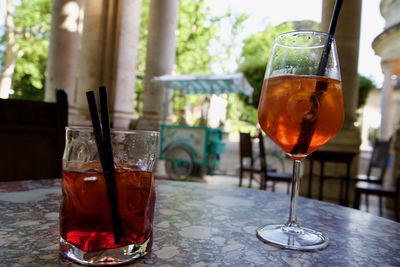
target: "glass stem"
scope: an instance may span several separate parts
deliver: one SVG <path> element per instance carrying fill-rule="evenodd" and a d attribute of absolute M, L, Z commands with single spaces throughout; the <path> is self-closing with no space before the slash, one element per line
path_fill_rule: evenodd
<path fill-rule="evenodd" d="M 294 160 L 293 163 L 293 174 L 291 188 L 290 208 L 290 212 L 288 221 L 285 226 L 295 228 L 300 227 L 297 221 L 297 201 L 299 193 L 300 179 L 301 161 L 299 160 Z"/>

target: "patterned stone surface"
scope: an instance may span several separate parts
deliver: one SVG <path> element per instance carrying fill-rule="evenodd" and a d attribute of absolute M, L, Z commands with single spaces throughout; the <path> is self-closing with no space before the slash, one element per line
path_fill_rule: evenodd
<path fill-rule="evenodd" d="M 255 229 L 264 224 L 285 222 L 289 209 L 289 201 L 288 196 L 259 190 L 219 187 L 187 182 L 157 181 L 157 200 L 154 227 L 154 240 L 152 252 L 145 257 L 136 261 L 135 266 L 321 266 L 400 266 L 400 224 L 395 222 L 345 207 L 303 198 L 299 199 L 299 218 L 302 225 L 324 232 L 330 239 L 330 244 L 325 250 L 313 252 L 299 252 L 277 248 L 261 242 L 256 238 Z M 58 210 L 60 198 L 60 180 L 42 181 L 29 181 L 0 183 L 0 266 L 78 266 L 62 258 L 58 255 Z"/>

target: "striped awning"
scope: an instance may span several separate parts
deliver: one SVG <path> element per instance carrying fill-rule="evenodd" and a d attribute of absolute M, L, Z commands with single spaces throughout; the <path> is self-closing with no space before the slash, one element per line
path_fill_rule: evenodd
<path fill-rule="evenodd" d="M 165 88 L 177 90 L 185 94 L 218 94 L 241 93 L 252 97 L 253 89 L 248 82 L 242 73 L 235 73 L 233 74 L 200 76 L 184 75 L 176 76 L 178 75 L 168 75 L 160 76 L 153 78 L 153 82 Z"/>

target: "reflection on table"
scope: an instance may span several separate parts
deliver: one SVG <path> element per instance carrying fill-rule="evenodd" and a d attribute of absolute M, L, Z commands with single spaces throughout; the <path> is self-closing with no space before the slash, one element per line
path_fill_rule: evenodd
<path fill-rule="evenodd" d="M 330 239 L 329 245 L 325 250 L 313 252 L 300 252 L 281 249 L 260 242 L 255 235 L 256 228 L 265 224 L 284 222 L 287 218 L 289 207 L 289 200 L 287 195 L 250 189 L 210 186 L 206 184 L 183 182 L 161 181 L 157 180 L 157 199 L 154 228 L 154 240 L 152 252 L 137 262 L 143 265 L 162 266 L 287 266 L 295 265 L 314 266 L 400 266 L 400 224 L 395 222 L 352 209 L 311 199 L 299 198 L 299 220 L 303 225 L 324 232 Z M 21 265 L 26 266 L 75 266 L 69 262 L 59 257 L 58 250 L 58 210 L 61 193 L 59 180 L 42 180 L 38 181 L 6 182 L 0 183 L 0 256 L 3 266 Z"/>

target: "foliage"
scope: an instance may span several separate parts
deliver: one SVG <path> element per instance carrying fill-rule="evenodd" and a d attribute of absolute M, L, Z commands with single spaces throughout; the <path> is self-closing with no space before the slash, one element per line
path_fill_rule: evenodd
<path fill-rule="evenodd" d="M 241 25 L 246 19 L 246 16 L 242 14 L 234 14 L 228 10 L 225 14 L 218 16 L 213 15 L 206 3 L 206 0 L 180 0 L 176 42 L 176 53 L 175 74 L 208 74 L 212 72 L 212 68 L 216 65 L 223 65 L 222 63 L 232 52 L 233 42 L 226 44 L 221 37 L 220 30 L 227 31 L 227 27 L 222 26 L 229 25 L 230 36 L 231 42 L 240 31 Z M 144 77 L 146 54 L 146 46 L 148 31 L 147 23 L 149 16 L 149 6 L 150 0 L 144 0 L 142 4 L 142 11 L 140 35 L 138 66 L 137 71 L 138 76 Z M 182 96 L 175 92 L 174 101 L 174 109 L 177 115 L 176 120 L 182 122 L 183 109 L 187 105 L 196 106 L 201 105 L 206 100 L 206 96 L 186 95 Z M 143 81 L 138 80 L 136 87 L 136 111 L 140 113 L 143 93 Z M 217 55 L 212 54 L 210 50 L 211 46 L 216 47 L 223 47 L 223 51 L 219 51 Z"/>
<path fill-rule="evenodd" d="M 18 50 L 18 57 L 16 61 L 15 69 L 13 77 L 13 87 L 14 93 L 9 97 L 14 98 L 20 98 L 38 100 L 42 100 L 44 95 L 45 74 L 51 19 L 51 0 L 25 0 L 23 1 L 16 1 L 15 12 L 14 16 L 15 32 Z"/>
<path fill-rule="evenodd" d="M 243 72 L 247 79 L 254 89 L 253 97 L 252 101 L 247 97 L 241 95 L 240 99 L 244 104 L 242 112 L 238 113 L 231 111 L 229 113 L 231 120 L 238 119 L 242 121 L 246 121 L 250 124 L 256 125 L 257 121 L 257 109 L 269 54 L 270 54 L 275 36 L 281 33 L 294 30 L 303 30 L 307 29 L 318 30 L 319 28 L 318 24 L 312 21 L 298 21 L 294 22 L 289 22 L 281 24 L 275 27 L 269 27 L 263 31 L 252 35 L 245 40 L 241 56 L 241 62 L 239 66 L 239 71 Z M 359 82 L 360 80 L 358 107 L 365 105 L 369 92 L 374 86 L 373 82 L 367 78 L 359 74 Z"/>
<path fill-rule="evenodd" d="M 243 72 L 254 89 L 252 105 L 257 109 L 264 76 L 268 60 L 272 47 L 274 38 L 281 33 L 297 30 L 319 30 L 319 24 L 312 21 L 294 21 L 292 22 L 286 22 L 273 27 L 267 27 L 264 31 L 253 34 L 244 41 L 244 45 L 241 56 L 241 62 L 239 66 L 239 71 Z M 250 101 L 246 98 L 242 98 L 243 101 Z"/>
<path fill-rule="evenodd" d="M 298 31 L 303 30 L 309 30 L 320 31 L 320 24 L 312 20 L 302 20 L 300 21 L 293 21 L 291 22 L 294 28 L 294 30 Z"/>
<path fill-rule="evenodd" d="M 239 65 L 239 71 L 244 73 L 245 76 L 254 90 L 251 100 L 249 97 L 241 95 L 237 100 L 240 100 L 243 110 L 237 114 L 231 109 L 229 109 L 229 118 L 232 120 L 237 120 L 246 121 L 250 124 L 255 125 L 257 124 L 257 109 L 259 100 L 266 67 L 272 47 L 273 41 L 276 35 L 285 32 L 292 31 L 294 28 L 291 23 L 286 23 L 273 27 L 268 27 L 263 31 L 252 35 L 245 40 L 241 55 L 241 61 Z"/>
<path fill-rule="evenodd" d="M 257 109 L 267 64 L 272 47 L 274 38 L 278 35 L 282 33 L 297 30 L 319 30 L 319 24 L 313 21 L 305 20 L 307 21 L 295 21 L 283 23 L 274 27 L 269 26 L 263 31 L 254 34 L 250 36 L 244 41 L 244 45 L 242 51 L 238 70 L 244 73 L 247 79 L 254 90 L 252 98 L 248 98 L 247 96 L 240 96 L 240 101 L 244 102 L 243 110 L 236 119 L 255 125 L 257 124 Z M 229 111 L 232 120 L 234 120 L 235 112 Z M 303 56 L 302 63 L 307 60 L 307 56 Z M 294 62 L 298 62 L 297 58 Z M 279 62 L 274 63 L 279 65 Z"/>
<path fill-rule="evenodd" d="M 257 123 L 257 109 L 250 105 L 246 102 L 242 100 L 244 95 L 234 94 L 228 96 L 228 104 L 227 108 L 228 110 L 227 115 L 229 123 L 228 122 L 227 132 L 237 132 L 241 131 L 245 132 L 249 132 L 253 131 Z"/>
<path fill-rule="evenodd" d="M 139 113 L 142 111 L 143 101 L 144 81 L 146 62 L 146 50 L 148 31 L 148 26 L 147 26 L 149 14 L 149 10 L 150 0 L 142 0 L 141 13 L 140 27 L 139 38 L 138 51 L 136 71 L 136 76 L 134 109 L 136 113 L 135 115 L 139 117 Z"/>
<path fill-rule="evenodd" d="M 363 107 L 366 103 L 368 96 L 370 92 L 375 86 L 372 80 L 364 76 L 359 74 L 358 77 L 359 81 L 359 85 L 358 98 L 357 108 L 359 108 Z"/>
<path fill-rule="evenodd" d="M 223 23 L 230 25 L 231 39 L 240 31 L 240 25 L 247 17 L 241 14 L 232 14 L 229 10 L 221 16 L 213 16 L 205 0 L 179 0 L 179 10 L 176 51 L 176 74 L 203 74 L 210 73 L 213 63 L 222 65 L 223 59 L 230 55 L 233 44 L 224 44 L 219 35 Z M 17 98 L 25 98 L 39 100 L 43 99 L 47 56 L 51 18 L 51 0 L 25 0 L 19 1 L 15 0 L 15 8 L 14 21 L 18 43 L 19 53 L 13 78 L 13 84 L 14 94 L 10 97 Z M 142 7 L 139 49 L 138 54 L 136 96 L 135 109 L 140 112 L 143 101 L 143 79 L 145 70 L 146 50 L 148 30 L 149 5 L 151 0 L 143 0 Z M 181 103 L 199 104 L 203 101 L 203 97 L 188 96 L 185 101 L 177 101 L 178 109 L 181 109 Z M 225 48 L 219 55 L 213 55 L 208 51 L 211 45 Z M 3 37 L 1 42 L 3 45 L 5 41 Z"/>
<path fill-rule="evenodd" d="M 6 40 L 5 25 L 0 28 L 1 33 L 0 36 L 0 65 L 2 70 L 3 68 L 5 56 L 5 52 L 6 48 L 5 43 L 6 45 Z"/>
<path fill-rule="evenodd" d="M 224 70 L 224 62 L 231 56 L 233 48 L 234 41 L 240 32 L 241 26 L 246 20 L 247 16 L 243 14 L 234 14 L 229 10 L 224 14 L 220 16 L 213 16 L 205 0 L 180 0 L 180 7 L 181 9 L 179 14 L 176 56 L 176 72 L 179 74 L 209 74 L 216 65 L 220 65 L 220 69 Z M 209 103 L 209 96 L 185 95 L 185 101 L 178 102 L 174 102 L 174 109 L 179 111 L 184 109 L 185 105 L 200 106 Z M 223 39 L 221 31 L 224 31 L 224 35 L 229 36 L 229 42 Z M 199 118 L 199 123 L 205 124 L 204 118 Z M 215 52 L 211 51 L 211 47 L 220 48 Z"/>
<path fill-rule="evenodd" d="M 210 70 L 210 65 L 213 61 L 210 54 L 206 53 L 211 40 L 217 31 L 216 24 L 212 22 L 219 20 L 218 19 L 210 16 L 209 8 L 205 4 L 205 0 L 198 0 L 194 1 L 190 0 L 181 0 L 180 5 L 177 34 L 176 39 L 176 72 L 180 74 L 191 74 L 195 73 L 202 74 L 206 73 Z"/>

